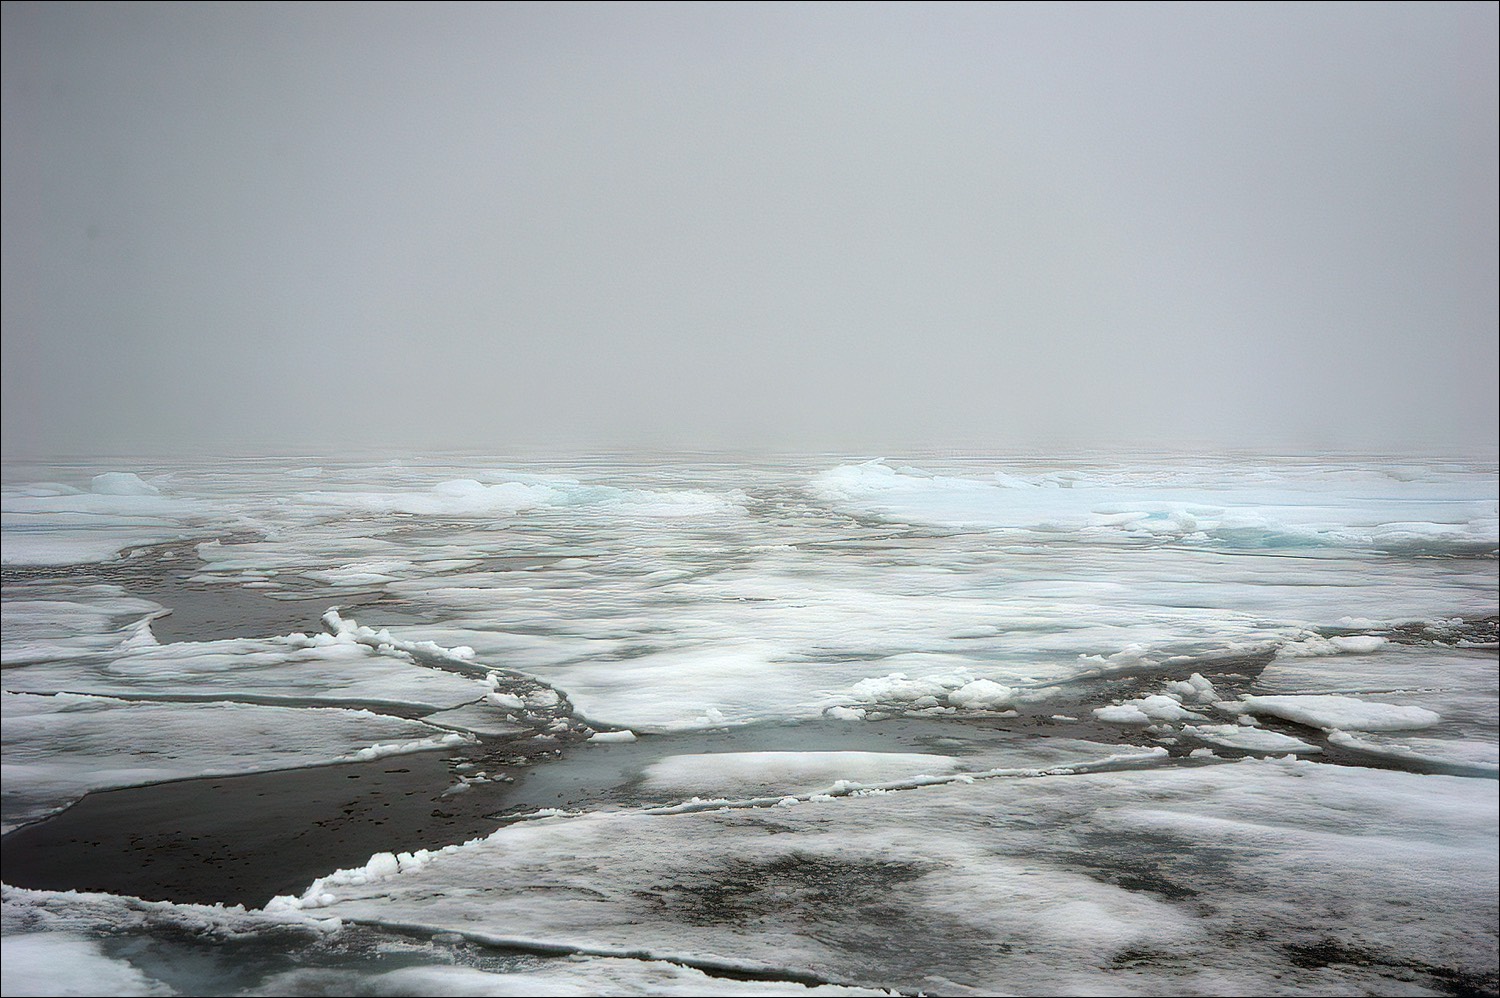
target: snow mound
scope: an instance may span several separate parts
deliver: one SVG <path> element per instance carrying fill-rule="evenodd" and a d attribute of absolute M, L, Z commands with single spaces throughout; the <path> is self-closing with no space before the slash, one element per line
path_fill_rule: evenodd
<path fill-rule="evenodd" d="M 1158 722 L 1177 722 L 1185 720 L 1203 720 L 1202 716 L 1185 708 L 1179 699 L 1172 695 L 1158 694 L 1092 710 L 1095 717 L 1102 721 L 1121 724 L 1148 724 Z"/>
<path fill-rule="evenodd" d="M 122 496 L 155 496 L 160 494 L 160 490 L 140 478 L 137 474 L 129 472 L 110 472 L 94 476 L 91 482 L 91 490 L 94 494 Z"/>
<path fill-rule="evenodd" d="M 957 710 L 1000 711 L 1008 708 L 1015 702 L 1016 692 L 1013 688 L 987 679 L 975 679 L 962 669 L 952 673 L 911 678 L 905 673 L 892 673 L 882 677 L 866 678 L 855 683 L 839 698 L 842 702 L 824 712 L 839 719 L 854 719 L 874 710 L 950 713 Z"/>

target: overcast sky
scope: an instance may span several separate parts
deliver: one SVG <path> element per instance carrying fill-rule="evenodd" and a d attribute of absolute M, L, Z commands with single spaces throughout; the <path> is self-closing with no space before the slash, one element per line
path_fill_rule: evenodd
<path fill-rule="evenodd" d="M 683 446 L 826 448 L 1208 446 L 1495 451 L 1497 428 L 1497 5 L 914 6 L 4 5 L 3 9 L 3 431 L 6 456 L 118 451 Z"/>

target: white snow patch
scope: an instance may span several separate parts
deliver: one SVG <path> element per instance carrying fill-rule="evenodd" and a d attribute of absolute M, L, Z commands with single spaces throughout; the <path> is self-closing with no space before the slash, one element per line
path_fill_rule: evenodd
<path fill-rule="evenodd" d="M 947 700 L 951 705 L 967 709 L 984 710 L 1000 710 L 1006 708 L 1014 701 L 1015 691 L 1011 688 L 986 679 L 977 679 L 947 693 Z"/>
<path fill-rule="evenodd" d="M 1129 704 L 1107 706 L 1093 709 L 1092 714 L 1101 721 L 1108 723 L 1132 725 L 1146 725 L 1152 723 L 1152 719 L 1137 707 Z"/>

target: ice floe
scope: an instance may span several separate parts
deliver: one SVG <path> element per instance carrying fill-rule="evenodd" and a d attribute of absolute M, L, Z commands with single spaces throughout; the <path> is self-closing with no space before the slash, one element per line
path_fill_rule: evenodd
<path fill-rule="evenodd" d="M 383 654 L 380 648 L 348 634 L 296 634 L 274 638 L 143 644 L 119 648 L 111 654 L 54 659 L 7 671 L 4 688 L 20 692 L 64 691 L 119 696 L 176 696 L 201 699 L 216 695 L 228 699 L 251 697 L 331 703 L 382 703 L 420 705 L 432 709 L 457 706 L 480 698 L 486 690 L 481 680 L 413 663 L 408 655 Z"/>
<path fill-rule="evenodd" d="M 832 469 L 814 477 L 810 490 L 825 501 L 908 521 L 1048 535 L 1057 539 L 1089 539 L 1112 534 L 1125 538 L 1163 539 L 1240 549 L 1327 547 L 1410 553 L 1493 553 L 1500 544 L 1494 499 L 1487 482 L 1438 472 L 1401 482 L 1370 474 L 1328 476 L 1326 469 L 1284 469 L 1282 476 L 1248 480 L 1242 470 L 1205 463 L 1164 473 L 1058 475 L 1045 473 L 1032 479 L 1009 472 L 986 477 L 958 477 L 875 461 Z"/>
<path fill-rule="evenodd" d="M 185 703 L 139 702 L 63 693 L 50 696 L 6 692 L 0 701 L 3 711 L 5 825 L 7 830 L 64 806 L 89 791 L 204 775 L 222 775 L 375 758 L 391 754 L 451 747 L 465 737 L 417 721 L 340 708 L 298 708 L 232 703 Z"/>
<path fill-rule="evenodd" d="M 1255 752 L 1313 754 L 1321 752 L 1321 748 L 1298 738 L 1269 730 L 1238 724 L 1186 725 L 1182 730 L 1184 734 L 1225 747 Z"/>
<path fill-rule="evenodd" d="M 877 784 L 926 775 L 949 774 L 960 767 L 960 760 L 947 756 L 917 753 L 838 751 L 768 751 L 669 756 L 651 764 L 644 772 L 644 785 L 652 791 L 681 796 L 753 797 L 774 791 L 783 794 L 799 794 L 828 789 L 838 782 Z"/>
<path fill-rule="evenodd" d="M 1268 695 L 1243 697 L 1244 709 L 1254 714 L 1269 715 L 1323 729 L 1350 729 L 1372 731 L 1410 730 L 1431 727 L 1442 719 L 1436 712 L 1420 707 L 1388 703 L 1347 696 L 1325 695 Z"/>

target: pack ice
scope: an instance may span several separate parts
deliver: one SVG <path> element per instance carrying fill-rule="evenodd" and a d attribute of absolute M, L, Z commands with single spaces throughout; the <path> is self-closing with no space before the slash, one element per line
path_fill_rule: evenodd
<path fill-rule="evenodd" d="M 127 788 L 145 811 L 160 781 L 242 772 L 281 773 L 421 751 L 488 823 L 470 841 L 390 841 L 259 909 L 5 886 L 4 992 L 160 994 L 1469 994 L 1497 989 L 1497 509 L 1494 459 L 1131 456 L 537 460 L 431 457 L 373 463 L 325 454 L 314 459 L 8 467 L 1 497 L 5 828 L 44 828 L 49 816 L 96 789 Z"/>

